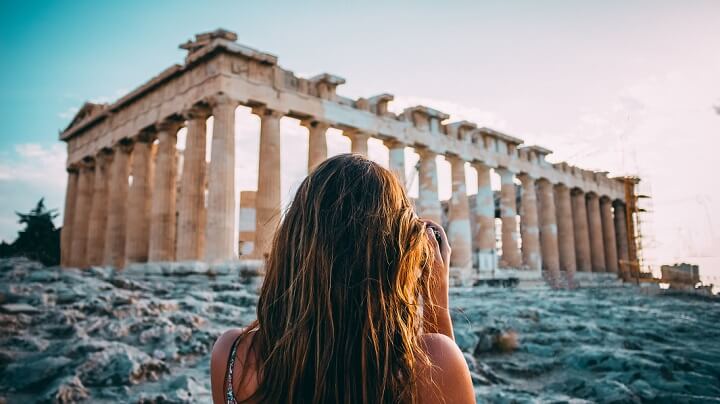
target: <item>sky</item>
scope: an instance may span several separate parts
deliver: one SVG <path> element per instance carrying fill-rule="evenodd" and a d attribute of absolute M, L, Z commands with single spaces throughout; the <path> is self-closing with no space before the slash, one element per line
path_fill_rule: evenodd
<path fill-rule="evenodd" d="M 452 114 L 451 120 L 468 119 L 552 149 L 551 162 L 566 161 L 584 168 L 610 171 L 611 175 L 640 174 L 643 192 L 650 195 L 643 226 L 647 264 L 655 266 L 683 261 L 700 264 L 706 279 L 720 284 L 720 181 L 716 167 L 720 149 L 720 62 L 720 1 L 445 1 L 347 1 L 259 2 L 237 1 L 71 1 L 4 1 L 0 2 L 0 202 L 0 238 L 11 242 L 19 228 L 14 211 L 28 211 L 41 196 L 62 214 L 65 185 L 65 145 L 57 139 L 84 101 L 112 102 L 172 64 L 182 62 L 185 52 L 176 47 L 198 33 L 222 27 L 238 33 L 238 42 L 278 56 L 280 65 L 304 77 L 326 72 L 348 79 L 337 93 L 354 98 L 387 92 L 397 96 L 390 108 L 396 111 L 418 103 Z M 306 132 L 294 119 L 282 118 L 283 200 L 288 201 L 306 166 Z M 243 108 L 237 110 L 239 189 L 254 189 L 257 179 L 258 119 Z M 335 130 L 328 134 L 330 153 L 349 151 L 349 142 Z M 449 165 L 440 163 L 440 196 L 450 195 Z M 370 144 L 370 157 L 387 164 L 387 151 L 377 141 Z M 473 192 L 473 171 L 468 171 L 469 192 Z M 408 152 L 409 167 L 415 156 Z"/>

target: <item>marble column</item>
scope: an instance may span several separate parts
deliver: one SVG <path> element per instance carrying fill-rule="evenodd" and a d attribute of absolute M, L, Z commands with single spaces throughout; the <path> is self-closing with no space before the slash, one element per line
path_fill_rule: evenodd
<path fill-rule="evenodd" d="M 436 161 L 436 154 L 428 149 L 420 148 L 416 150 L 419 156 L 419 188 L 417 206 L 417 213 L 422 218 L 431 220 L 442 225 L 442 210 L 438 194 L 437 168 Z"/>
<path fill-rule="evenodd" d="M 131 173 L 133 180 L 128 192 L 128 201 L 127 222 L 125 251 L 126 263 L 147 262 L 149 257 L 149 244 L 152 198 L 152 189 L 154 182 L 154 169 L 153 162 L 155 149 L 152 142 L 154 138 L 148 132 L 138 137 L 133 150 Z"/>
<path fill-rule="evenodd" d="M 206 212 L 205 207 L 206 159 L 206 122 L 211 112 L 208 107 L 196 106 L 187 113 L 187 133 L 183 164 L 183 170 L 181 176 L 181 190 L 178 209 L 178 226 L 176 259 L 180 261 L 193 260 L 201 260 L 204 256 L 205 229 L 204 225 Z"/>
<path fill-rule="evenodd" d="M 575 247 L 577 266 L 578 271 L 588 272 L 592 270 L 592 264 L 590 246 L 588 219 L 585 193 L 578 189 L 573 189 L 572 194 L 572 204 L 574 231 Z"/>
<path fill-rule="evenodd" d="M 72 230 L 73 228 L 73 234 L 71 246 L 71 266 L 75 267 L 82 268 L 87 266 L 87 247 L 89 220 L 92 197 L 94 173 L 94 160 L 91 158 L 86 158 L 82 162 L 78 179 L 77 192 Z"/>
<path fill-rule="evenodd" d="M 265 257 L 271 250 L 273 237 L 280 220 L 281 196 L 280 126 L 280 121 L 284 113 L 266 108 L 259 108 L 254 111 L 261 117 L 261 126 L 259 155 L 258 188 L 256 196 L 256 220 L 254 249 L 253 256 L 260 258 Z"/>
<path fill-rule="evenodd" d="M 459 275 L 464 279 L 467 277 L 472 266 L 472 246 L 471 229 L 469 213 L 469 204 L 466 190 L 465 167 L 465 161 L 457 156 L 449 155 L 445 158 L 451 165 L 452 193 L 449 203 L 448 224 L 448 240 L 452 250 L 450 263 L 452 267 L 462 268 L 463 273 Z"/>
<path fill-rule="evenodd" d="M 490 167 L 480 162 L 474 162 L 473 165 L 477 173 L 478 181 L 478 189 L 475 200 L 474 215 L 475 213 L 475 225 L 473 241 L 475 250 L 478 256 L 478 269 L 481 271 L 491 271 L 497 268 L 497 263 L 495 225 L 495 207 L 493 191 L 491 187 L 490 172 Z"/>
<path fill-rule="evenodd" d="M 351 130 L 347 131 L 344 131 L 343 135 L 351 139 L 351 152 L 354 153 L 360 154 L 366 157 L 368 156 L 368 144 L 369 134 L 355 130 Z"/>
<path fill-rule="evenodd" d="M 622 278 L 627 281 L 630 279 L 630 263 L 628 242 L 628 237 L 626 217 L 626 208 L 624 203 L 618 200 L 614 202 L 614 221 L 616 233 L 616 237 L 618 256 L 620 273 Z"/>
<path fill-rule="evenodd" d="M 516 188 L 513 181 L 514 177 L 514 173 L 506 168 L 499 168 L 495 171 L 501 176 L 501 202 L 500 206 L 502 225 L 502 253 L 501 262 L 503 267 L 516 269 L 521 267 L 522 263 L 519 247 L 519 236 L 517 228 L 516 207 Z"/>
<path fill-rule="evenodd" d="M 538 212 L 536 190 L 535 179 L 526 173 L 521 173 L 518 177 L 522 184 L 521 203 L 521 212 L 520 210 L 521 226 L 522 252 L 524 266 L 531 270 L 540 272 L 542 268 L 541 249 L 539 235 L 539 231 Z"/>
<path fill-rule="evenodd" d="M 157 131 L 158 149 L 155 161 L 154 182 L 151 206 L 148 261 L 152 262 L 165 261 L 173 261 L 175 257 L 176 225 L 176 199 L 177 191 L 176 187 L 177 177 L 177 132 L 183 122 L 172 118 L 157 125 Z"/>
<path fill-rule="evenodd" d="M 574 228 L 570 190 L 565 184 L 557 184 L 555 187 L 555 201 L 558 230 L 558 244 L 560 257 L 560 269 L 566 272 L 568 277 L 575 273 L 577 269 L 575 246 Z"/>
<path fill-rule="evenodd" d="M 600 209 L 602 224 L 603 241 L 605 252 L 605 263 L 607 272 L 616 273 L 618 272 L 618 257 L 614 221 L 611 201 L 606 197 L 600 198 Z"/>
<path fill-rule="evenodd" d="M 384 144 L 389 150 L 389 170 L 394 173 L 405 190 L 406 189 L 405 160 L 405 146 L 403 143 L 396 140 L 385 140 Z"/>
<path fill-rule="evenodd" d="M 590 240 L 590 246 L 592 261 L 592 268 L 593 272 L 606 272 L 605 253 L 603 240 L 602 221 L 600 211 L 599 198 L 596 193 L 587 193 L 587 210 Z"/>
<path fill-rule="evenodd" d="M 109 169 L 112 158 L 112 151 L 105 149 L 99 152 L 96 157 L 93 191 L 93 195 L 90 213 L 88 233 L 87 256 L 87 261 L 89 265 L 103 265 L 106 230 L 108 211 L 108 191 Z"/>
<path fill-rule="evenodd" d="M 326 135 L 329 125 L 325 123 L 314 120 L 311 120 L 301 123 L 308 128 L 308 173 L 310 173 L 314 168 L 327 159 L 327 142 Z"/>
<path fill-rule="evenodd" d="M 67 170 L 67 182 L 65 200 L 63 215 L 63 226 L 61 232 L 61 267 L 70 267 L 72 260 L 71 256 L 73 233 L 74 216 L 76 199 L 79 173 L 77 167 L 69 167 Z"/>
<path fill-rule="evenodd" d="M 210 104 L 214 118 L 211 146 L 211 158 L 208 170 L 208 188 L 205 239 L 205 260 L 209 262 L 229 260 L 235 258 L 236 222 L 235 212 L 236 206 L 235 183 L 235 111 L 239 102 L 224 95 L 220 95 L 210 99 Z M 262 152 L 260 158 L 261 166 L 263 158 Z"/>
<path fill-rule="evenodd" d="M 538 183 L 538 191 L 540 206 L 539 212 L 540 218 L 540 237 L 543 261 L 543 266 L 552 282 L 559 280 L 560 272 L 560 268 L 556 211 L 554 199 L 554 191 L 553 184 L 546 179 L 540 179 Z"/>
<path fill-rule="evenodd" d="M 125 264 L 125 251 L 128 199 L 131 153 L 134 146 L 132 141 L 125 139 L 114 146 L 108 189 L 108 216 L 105 236 L 104 265 L 123 268 Z"/>

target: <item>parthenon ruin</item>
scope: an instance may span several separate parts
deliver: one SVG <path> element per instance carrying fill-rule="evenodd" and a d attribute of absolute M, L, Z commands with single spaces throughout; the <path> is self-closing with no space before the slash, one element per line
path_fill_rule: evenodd
<path fill-rule="evenodd" d="M 588 171 L 563 162 L 552 164 L 545 159 L 552 151 L 539 146 L 523 146 L 523 140 L 467 121 L 450 122 L 447 114 L 425 106 L 411 107 L 396 115 L 387 109 L 394 96 L 385 94 L 353 100 L 336 94 L 336 88 L 346 80 L 327 73 L 304 79 L 278 66 L 276 57 L 236 43 L 236 33 L 218 30 L 198 35 L 180 47 L 188 52 L 183 64 L 170 67 L 112 104 L 85 104 L 59 138 L 67 143 L 67 189 L 61 242 L 62 266 L 71 267 L 106 265 L 121 268 L 131 263 L 166 261 L 225 261 L 238 258 L 236 239 L 252 237 L 252 249 L 241 257 L 263 258 L 280 217 L 280 119 L 285 116 L 299 119 L 308 130 L 308 170 L 327 158 L 326 132 L 330 127 L 341 130 L 351 141 L 351 152 L 367 155 L 369 137 L 381 139 L 389 151 L 389 168 L 406 184 L 405 148 L 414 148 L 420 158 L 417 168 L 420 189 L 415 204 L 419 215 L 439 221 L 445 220 L 452 249 L 452 274 L 460 282 L 504 272 L 544 274 L 550 280 L 581 272 L 614 274 L 627 280 L 636 263 L 636 243 L 628 201 L 635 177 L 608 178 L 607 172 Z M 244 193 L 239 204 L 255 213 L 252 229 L 240 228 L 236 219 L 235 160 L 235 110 L 240 104 L 251 108 L 260 118 L 259 177 L 256 191 Z M 438 196 L 437 156 L 444 156 L 451 166 L 452 193 L 445 215 Z M 478 193 L 470 198 L 466 190 L 466 162 L 477 172 Z M 181 171 L 178 163 L 177 132 L 183 126 L 188 131 Z M 501 179 L 498 216 L 490 177 L 493 170 Z M 210 136 L 210 163 L 206 163 L 206 140 Z M 213 116 L 212 133 L 206 133 L 206 120 Z M 496 234 L 496 215 L 501 222 L 499 238 Z"/>

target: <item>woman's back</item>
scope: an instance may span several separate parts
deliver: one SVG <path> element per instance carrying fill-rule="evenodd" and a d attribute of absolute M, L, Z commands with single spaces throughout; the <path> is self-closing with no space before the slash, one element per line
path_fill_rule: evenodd
<path fill-rule="evenodd" d="M 418 218 L 400 183 L 391 172 L 359 155 L 341 155 L 330 158 L 316 168 L 302 183 L 276 231 L 265 266 L 265 276 L 257 306 L 257 319 L 244 334 L 236 330 L 223 334 L 214 348 L 212 365 L 213 395 L 217 403 L 233 398 L 225 392 L 228 375 L 236 398 L 250 402 L 319 402 L 367 403 L 434 402 L 441 396 L 448 402 L 472 401 L 472 387 L 466 364 L 454 341 L 448 307 L 448 277 L 450 249 L 444 232 L 439 225 Z M 233 346 L 237 346 L 237 355 L 231 355 Z M 227 369 L 229 362 L 235 364 L 231 370 Z"/>
<path fill-rule="evenodd" d="M 420 378 L 417 388 L 418 403 L 475 403 L 474 392 L 467 365 L 461 352 L 453 340 L 442 334 L 424 334 L 421 338 L 425 353 L 430 357 L 431 366 L 426 366 L 419 372 Z M 243 402 L 251 398 L 258 388 L 258 358 L 251 348 L 252 342 L 252 332 L 244 335 L 241 329 L 233 329 L 223 334 L 214 345 L 211 368 L 213 402 L 226 403 Z M 257 401 L 247 401 L 252 404 Z"/>

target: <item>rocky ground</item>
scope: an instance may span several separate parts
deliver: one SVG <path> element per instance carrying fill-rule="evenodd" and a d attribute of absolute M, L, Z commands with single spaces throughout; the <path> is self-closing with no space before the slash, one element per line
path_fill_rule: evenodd
<path fill-rule="evenodd" d="M 251 268 L 212 267 L 199 264 L 137 267 L 118 273 L 103 267 L 86 271 L 50 269 L 22 259 L 0 260 L 0 402 L 149 402 L 210 402 L 208 367 L 210 350 L 215 338 L 225 329 L 246 324 L 253 320 L 259 279 Z M 453 289 L 453 316 L 458 341 L 472 370 L 477 395 L 480 402 L 585 402 L 720 402 L 720 305 L 706 300 L 661 296 L 642 296 L 634 288 L 577 290 L 573 291 L 486 289 Z"/>

